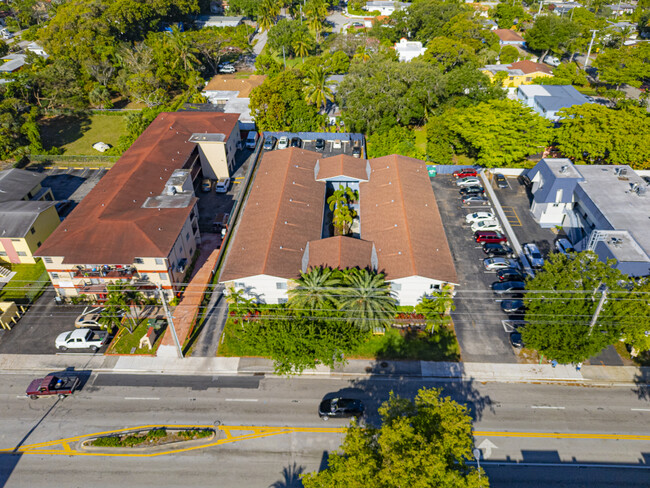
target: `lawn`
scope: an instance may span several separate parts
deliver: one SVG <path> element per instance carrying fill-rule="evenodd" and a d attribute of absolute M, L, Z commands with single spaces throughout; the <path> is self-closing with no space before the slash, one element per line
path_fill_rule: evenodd
<path fill-rule="evenodd" d="M 120 136 L 126 133 L 126 115 L 118 115 L 90 114 L 92 115 L 46 117 L 40 121 L 40 128 L 43 144 L 46 149 L 57 147 L 64 149 L 64 155 L 101 155 L 101 153 L 92 148 L 93 144 L 100 141 L 115 147 Z"/>
<path fill-rule="evenodd" d="M 43 263 L 39 260 L 36 264 L 20 264 L 0 263 L 4 267 L 16 272 L 16 275 L 4 286 L 0 292 L 0 301 L 14 301 L 20 304 L 29 304 L 35 299 L 50 282 Z"/>
<path fill-rule="evenodd" d="M 130 333 L 128 329 L 122 328 L 112 343 L 107 352 L 109 354 L 139 354 L 154 355 L 163 337 L 165 328 L 163 327 L 160 331 L 155 343 L 152 349 L 138 347 L 141 338 L 146 334 L 148 327 L 148 320 L 144 319 L 135 329 L 133 333 Z M 133 353 L 131 352 L 134 347 L 136 349 Z"/>
<path fill-rule="evenodd" d="M 426 154 L 427 136 L 427 132 L 426 127 L 421 127 L 414 130 L 415 138 L 415 144 L 416 148 Z"/>

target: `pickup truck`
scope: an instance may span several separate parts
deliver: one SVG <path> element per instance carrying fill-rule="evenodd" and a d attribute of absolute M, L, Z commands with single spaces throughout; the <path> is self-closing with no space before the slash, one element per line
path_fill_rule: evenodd
<path fill-rule="evenodd" d="M 45 377 L 33 380 L 29 385 L 26 391 L 26 395 L 31 399 L 35 399 L 41 396 L 57 395 L 61 398 L 64 398 L 68 395 L 72 394 L 77 387 L 79 386 L 80 380 L 77 376 L 61 376 L 49 375 Z"/>
<path fill-rule="evenodd" d="M 106 343 L 109 334 L 105 331 L 97 331 L 86 328 L 80 328 L 73 331 L 60 334 L 55 341 L 55 346 L 61 351 L 65 351 L 69 349 L 90 349 L 96 352 Z"/>

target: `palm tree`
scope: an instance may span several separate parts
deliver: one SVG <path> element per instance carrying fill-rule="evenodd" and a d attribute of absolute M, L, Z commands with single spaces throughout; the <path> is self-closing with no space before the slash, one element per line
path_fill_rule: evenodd
<path fill-rule="evenodd" d="M 114 325 L 120 326 L 124 325 L 132 334 L 137 326 L 138 310 L 138 306 L 144 304 L 144 296 L 133 287 L 126 282 L 122 281 L 117 281 L 113 284 L 107 285 L 107 298 L 102 311 L 102 315 L 99 320 L 102 325 L 110 329 Z M 129 326 L 122 323 L 123 316 L 132 319 L 126 322 Z"/>
<path fill-rule="evenodd" d="M 322 66 L 315 66 L 308 71 L 305 80 L 304 78 L 305 85 L 304 90 L 305 94 L 305 98 L 308 104 L 314 104 L 321 108 L 325 108 L 328 101 L 334 101 L 334 95 L 331 89 L 327 84 L 328 70 Z"/>
<path fill-rule="evenodd" d="M 292 43 L 292 47 L 294 51 L 297 55 L 301 57 L 303 64 L 304 62 L 304 56 L 309 54 L 309 52 L 312 47 L 311 40 L 306 32 L 301 32 L 300 35 L 295 38 Z"/>
<path fill-rule="evenodd" d="M 339 300 L 339 310 L 346 312 L 349 322 L 355 325 L 361 330 L 366 331 L 375 327 L 389 325 L 395 313 L 396 303 L 392 296 L 390 286 L 384 279 L 384 275 L 371 272 L 366 269 L 351 269 L 345 277 L 347 287 L 341 288 L 341 296 Z"/>
<path fill-rule="evenodd" d="M 261 31 L 265 31 L 270 29 L 274 24 L 277 17 L 279 13 L 280 9 L 279 3 L 272 0 L 265 0 L 260 4 L 259 11 L 257 20 L 258 22 L 258 26 Z"/>
<path fill-rule="evenodd" d="M 326 3 L 322 0 L 310 0 L 305 4 L 304 13 L 308 20 L 308 25 L 310 29 L 316 33 L 317 42 L 320 38 L 320 32 L 323 27 L 323 21 L 327 16 L 328 12 Z"/>
<path fill-rule="evenodd" d="M 296 282 L 297 286 L 288 291 L 289 297 L 288 305 L 294 310 L 308 310 L 311 312 L 321 311 L 326 312 L 337 307 L 337 295 L 341 281 L 336 270 L 329 268 L 317 267 L 313 267 L 306 273 L 301 272 L 301 276 Z"/>
<path fill-rule="evenodd" d="M 357 191 L 350 188 L 340 185 L 327 200 L 330 210 L 334 212 L 332 222 L 339 235 L 348 235 L 353 221 L 357 214 L 355 210 L 350 207 L 351 202 L 358 200 L 359 195 Z"/>
<path fill-rule="evenodd" d="M 362 46 L 357 47 L 356 52 L 353 56 L 353 59 L 360 59 L 363 63 L 367 62 L 370 58 L 371 56 L 371 52 L 368 45 L 366 43 Z"/>
<path fill-rule="evenodd" d="M 178 27 L 173 26 L 169 38 L 170 42 L 178 57 L 183 63 L 183 67 L 185 71 L 200 63 L 195 54 L 199 52 L 186 34 L 180 31 Z"/>

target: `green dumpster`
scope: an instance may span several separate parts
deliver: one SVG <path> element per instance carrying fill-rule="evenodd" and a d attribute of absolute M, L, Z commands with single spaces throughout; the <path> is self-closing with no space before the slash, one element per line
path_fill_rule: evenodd
<path fill-rule="evenodd" d="M 434 165 L 427 165 L 427 168 L 429 177 L 435 177 L 437 174 L 437 167 Z"/>

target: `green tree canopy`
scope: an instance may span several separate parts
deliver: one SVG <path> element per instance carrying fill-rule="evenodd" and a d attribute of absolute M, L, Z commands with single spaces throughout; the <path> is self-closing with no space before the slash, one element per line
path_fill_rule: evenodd
<path fill-rule="evenodd" d="M 479 61 L 474 47 L 461 40 L 441 36 L 433 39 L 427 44 L 427 49 L 420 59 L 434 64 L 439 66 L 443 72 L 448 72 L 453 69 L 464 64 L 468 64 L 478 65 Z"/>
<path fill-rule="evenodd" d="M 515 4 L 515 3 L 506 2 L 497 4 L 492 10 L 492 15 L 501 29 L 511 29 L 515 24 L 515 20 L 522 21 L 525 15 L 524 11 L 520 3 Z"/>
<path fill-rule="evenodd" d="M 341 296 L 338 303 L 339 309 L 344 312 L 348 322 L 356 326 L 359 330 L 366 331 L 379 327 L 388 325 L 394 316 L 396 308 L 396 302 L 392 295 L 390 286 L 385 280 L 383 274 L 369 271 L 365 269 L 352 269 L 344 274 L 345 287 L 341 289 Z"/>
<path fill-rule="evenodd" d="M 330 268 L 314 267 L 305 272 L 301 272 L 301 277 L 296 281 L 295 286 L 288 290 L 289 299 L 288 302 L 290 309 L 299 315 L 303 314 L 313 316 L 323 315 L 325 316 L 329 315 L 331 311 L 337 309 L 338 299 L 338 290 L 342 282 L 342 277 L 339 271 Z"/>
<path fill-rule="evenodd" d="M 644 79 L 650 78 L 650 45 L 646 42 L 639 45 L 629 46 L 623 46 L 618 49 L 607 49 L 600 53 L 594 62 L 594 66 L 598 68 L 599 72 L 599 78 L 604 81 L 616 85 L 627 84 L 635 87 L 639 87 Z"/>
<path fill-rule="evenodd" d="M 631 332 L 635 326 L 647 329 L 648 303 L 645 295 L 642 302 L 630 299 L 629 279 L 613 266 L 614 262 L 603 263 L 593 252 L 586 251 L 568 256 L 560 253 L 552 253 L 542 269 L 531 279 L 527 281 L 525 299 L 527 308 L 525 318 L 528 323 L 521 334 L 526 345 L 549 358 L 564 363 L 581 362 L 597 354 L 603 349 L 619 340 L 627 328 Z M 601 285 L 608 287 L 608 296 L 594 327 L 590 331 L 590 323 L 602 293 L 598 290 Z M 640 303 L 646 303 L 640 308 Z"/>
<path fill-rule="evenodd" d="M 526 31 L 525 38 L 528 46 L 532 49 L 542 51 L 541 62 L 545 57 L 549 51 L 562 52 L 572 40 L 579 36 L 579 27 L 567 18 L 557 16 L 549 13 L 549 15 L 541 15 L 537 17 L 532 28 Z"/>
<path fill-rule="evenodd" d="M 394 154 L 398 154 L 419 159 L 425 159 L 424 151 L 416 146 L 416 139 L 414 131 L 407 127 L 399 126 L 394 126 L 387 131 L 375 132 L 367 135 L 367 142 L 368 158 L 374 158 Z"/>
<path fill-rule="evenodd" d="M 650 145 L 646 142 L 650 140 L 650 114 L 643 108 L 631 106 L 619 109 L 611 109 L 599 104 L 586 104 L 561 110 L 558 114 L 563 118 L 560 127 L 555 131 L 556 143 L 563 154 L 572 159 L 589 163 L 628 164 L 637 169 L 645 169 L 650 167 Z"/>
<path fill-rule="evenodd" d="M 399 397 L 391 393 L 391 398 L 378 409 L 383 423 L 378 427 L 360 427 L 354 424 L 348 428 L 340 452 L 329 456 L 327 469 L 303 476 L 304 488 L 325 488 L 408 487 L 481 488 L 490 486 L 484 473 L 481 477 L 476 469 L 467 465 L 472 459 L 473 441 L 471 419 L 466 407 L 457 403 L 450 398 L 441 396 L 441 390 L 421 388 L 414 400 Z"/>
<path fill-rule="evenodd" d="M 269 29 L 267 45 L 274 54 L 282 55 L 284 50 L 284 54 L 288 57 L 294 57 L 296 54 L 296 42 L 300 41 L 310 46 L 316 45 L 313 37 L 310 33 L 307 26 L 300 23 L 300 21 L 294 20 L 283 19 Z"/>

